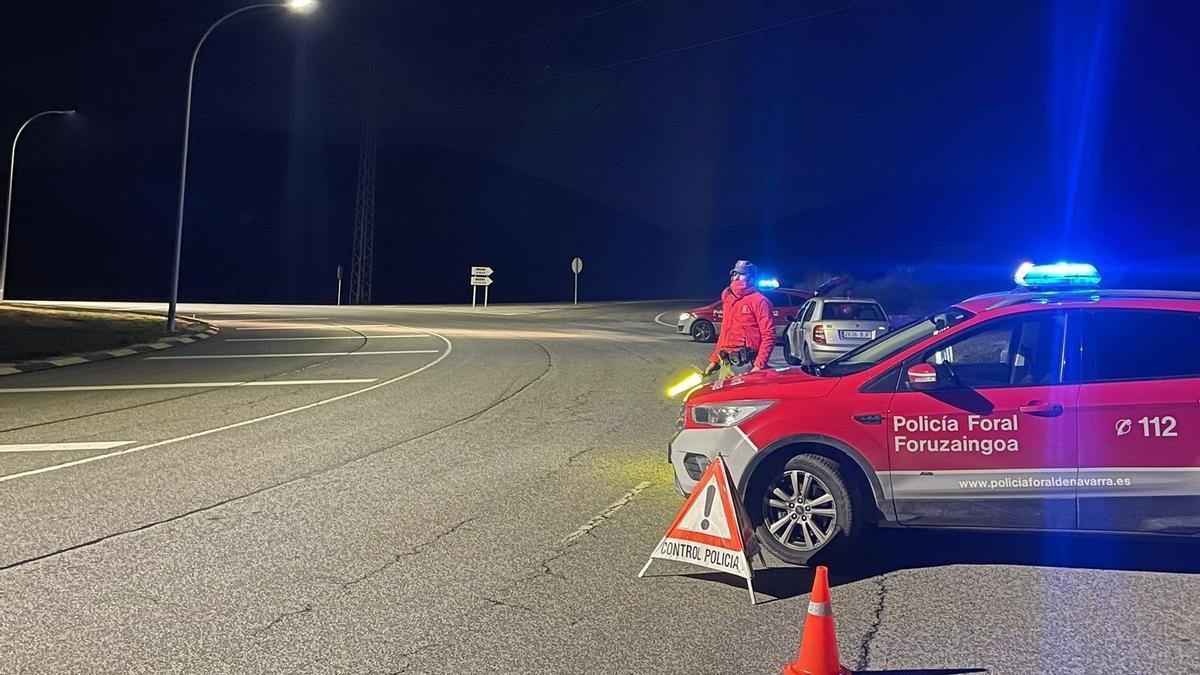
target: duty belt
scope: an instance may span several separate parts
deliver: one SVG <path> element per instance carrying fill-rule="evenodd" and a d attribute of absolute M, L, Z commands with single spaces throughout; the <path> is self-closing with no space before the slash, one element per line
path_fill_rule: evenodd
<path fill-rule="evenodd" d="M 753 350 L 748 347 L 742 347 L 732 351 L 722 350 L 719 353 L 720 360 L 727 365 L 736 367 L 746 365 L 753 364 L 757 357 L 757 351 Z"/>

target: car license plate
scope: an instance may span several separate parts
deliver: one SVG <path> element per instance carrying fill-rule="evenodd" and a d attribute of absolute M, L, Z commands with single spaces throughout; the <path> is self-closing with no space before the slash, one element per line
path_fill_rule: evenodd
<path fill-rule="evenodd" d="M 864 331 L 842 330 L 840 333 L 842 338 L 847 339 L 871 339 L 873 332 L 871 331 Z"/>

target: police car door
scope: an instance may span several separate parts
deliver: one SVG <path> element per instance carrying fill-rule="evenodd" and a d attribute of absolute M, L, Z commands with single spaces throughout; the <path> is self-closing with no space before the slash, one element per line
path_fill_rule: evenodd
<path fill-rule="evenodd" d="M 893 492 L 899 521 L 906 524 L 982 527 L 1067 529 L 1076 527 L 1075 479 L 1077 474 L 1076 405 L 1078 386 L 1065 371 L 1064 350 L 1068 312 L 1046 309 L 1002 317 L 953 333 L 906 361 L 886 422 Z M 928 363 L 937 373 L 936 388 L 918 391 L 908 382 L 907 368 Z"/>
<path fill-rule="evenodd" d="M 1126 308 L 1099 308 L 1084 312 L 1084 363 L 1080 399 L 1079 427 L 1080 449 L 1079 504 L 1080 527 L 1084 529 L 1178 533 L 1200 533 L 1200 317 L 1195 312 Z"/>

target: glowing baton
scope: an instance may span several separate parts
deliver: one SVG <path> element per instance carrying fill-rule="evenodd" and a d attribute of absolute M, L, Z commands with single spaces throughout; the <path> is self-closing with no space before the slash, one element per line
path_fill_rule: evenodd
<path fill-rule="evenodd" d="M 697 372 L 692 372 L 681 381 L 669 387 L 666 391 L 668 398 L 674 398 L 680 394 L 688 391 L 702 384 L 703 378 L 701 374 Z"/>

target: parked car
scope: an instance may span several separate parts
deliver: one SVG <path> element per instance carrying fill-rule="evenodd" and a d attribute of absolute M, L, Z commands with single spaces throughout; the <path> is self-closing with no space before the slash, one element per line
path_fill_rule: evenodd
<path fill-rule="evenodd" d="M 882 306 L 875 300 L 867 298 L 838 298 L 818 296 L 809 300 L 801 309 L 799 317 L 788 326 L 784 348 L 785 360 L 792 365 L 819 364 L 828 362 L 871 340 L 884 334 L 889 329 L 890 321 Z"/>
<path fill-rule="evenodd" d="M 1200 292 L 1100 289 L 1092 266 L 1056 265 L 1021 269 L 1018 290 L 973 297 L 882 336 L 825 365 L 764 371 L 722 380 L 695 389 L 686 400 L 668 455 L 679 492 L 690 495 L 713 456 L 722 455 L 760 542 L 777 557 L 797 565 L 845 557 L 868 526 L 984 528 L 1029 531 L 1084 531 L 1200 535 L 1200 439 Z M 1154 340 L 1151 350 L 1130 339 L 1132 335 Z"/>
<path fill-rule="evenodd" d="M 782 339 L 788 327 L 795 319 L 806 302 L 817 294 L 826 292 L 847 282 L 847 277 L 834 277 L 824 283 L 815 292 L 791 288 L 759 288 L 761 292 L 771 301 L 774 309 L 774 321 L 777 339 Z M 716 302 L 684 312 L 679 317 L 677 324 L 677 332 L 682 335 L 690 335 L 693 340 L 699 342 L 715 342 L 719 333 L 722 316 L 722 303 L 718 299 Z"/>

